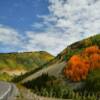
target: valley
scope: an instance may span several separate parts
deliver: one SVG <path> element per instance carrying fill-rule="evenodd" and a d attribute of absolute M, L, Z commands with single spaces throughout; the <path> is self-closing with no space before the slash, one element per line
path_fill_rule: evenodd
<path fill-rule="evenodd" d="M 100 78 L 100 34 L 99 34 L 74 43 L 70 45 L 61 52 L 55 57 L 45 52 L 26 53 L 16 54 L 17 53 L 11 54 L 0 54 L 0 65 L 1 71 L 0 73 L 3 74 L 0 80 L 6 79 L 3 81 L 8 81 L 14 83 L 18 87 L 20 95 L 17 99 L 19 98 L 19 100 L 28 100 L 28 98 L 26 99 L 25 98 L 24 90 L 25 90 L 27 94 L 27 90 L 32 92 L 28 92 L 29 95 L 33 95 L 32 98 L 35 95 L 41 97 L 40 100 L 52 100 L 57 98 L 63 100 L 63 99 L 68 100 L 99 100 L 100 92 L 99 94 L 100 88 L 100 84 L 99 86 Z M 23 94 L 24 95 L 23 99 L 21 99 L 21 94 Z M 6 65 L 8 64 L 9 66 Z"/>

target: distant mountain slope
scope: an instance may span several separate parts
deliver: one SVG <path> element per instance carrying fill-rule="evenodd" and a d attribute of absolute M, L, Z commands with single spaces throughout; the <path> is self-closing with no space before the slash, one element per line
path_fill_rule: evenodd
<path fill-rule="evenodd" d="M 98 45 L 100 48 L 100 34 L 97 34 L 97 35 L 89 37 L 89 38 L 84 39 L 80 41 L 78 41 L 68 46 L 66 47 L 68 48 L 66 48 L 62 51 L 53 59 L 47 63 L 44 64 L 45 68 L 46 67 L 50 65 L 54 64 L 58 62 L 58 63 L 64 61 L 65 61 L 65 62 L 69 60 L 69 59 L 72 55 L 77 54 L 87 47 L 94 45 Z"/>
<path fill-rule="evenodd" d="M 82 57 L 83 57 L 82 55 L 84 55 L 84 51 L 86 51 L 92 47 L 94 47 L 95 45 L 99 50 L 100 48 L 100 34 L 93 36 L 83 40 L 77 42 L 70 45 L 66 48 L 53 59 L 47 63 L 46 63 L 42 66 L 45 68 L 34 71 L 31 71 L 26 74 L 20 76 L 16 78 L 16 76 L 13 81 L 14 82 L 18 82 L 27 88 L 32 90 L 32 92 L 38 95 L 46 96 L 51 97 L 63 98 L 67 99 L 78 100 L 78 99 L 83 100 L 83 96 L 85 98 L 84 100 L 90 99 L 88 98 L 89 96 L 91 100 L 96 100 L 98 97 L 98 93 L 99 93 L 100 89 L 100 84 L 99 86 L 100 80 L 100 70 L 98 70 L 98 69 L 88 73 L 89 76 L 86 77 L 86 80 L 74 81 L 69 77 L 67 73 L 65 77 L 65 68 L 69 68 L 69 65 L 72 63 L 68 63 L 73 56 L 75 55 L 79 55 Z M 74 76 L 76 76 L 77 69 L 78 64 L 77 66 L 74 67 L 75 70 L 71 69 L 75 72 L 73 75 Z M 72 70 L 69 75 L 71 76 L 72 74 Z M 81 68 L 79 65 L 79 69 L 82 69 L 83 65 Z M 78 60 L 74 60 L 75 64 L 77 61 Z M 94 62 L 93 60 L 91 61 L 95 63 L 93 65 L 95 64 L 96 60 Z M 98 56 L 96 56 L 96 59 L 98 59 Z M 97 60 L 99 63 L 100 65 L 100 59 L 99 61 Z M 89 94 L 93 93 L 93 96 Z M 100 52 L 98 54 L 100 57 Z M 83 72 L 81 71 L 79 70 L 79 72 Z M 84 63 L 84 60 L 82 59 L 80 60 L 83 60 Z M 94 49 L 92 48 L 93 50 L 94 52 Z M 89 57 L 88 60 L 90 60 Z M 92 88 L 92 93 L 91 91 Z M 86 67 L 85 65 L 84 67 Z M 99 91 L 97 92 L 95 91 Z M 95 97 L 96 99 L 94 99 Z M 87 65 L 87 62 L 86 63 Z M 79 76 L 79 73 L 78 74 Z M 72 97 L 69 97 L 70 96 Z"/>
<path fill-rule="evenodd" d="M 8 72 L 10 75 L 11 70 L 12 72 L 15 71 L 15 73 L 18 73 L 18 69 L 20 72 L 22 69 L 22 73 L 24 71 L 30 71 L 31 69 L 33 70 L 40 67 L 41 66 L 49 61 L 55 57 L 53 56 L 52 55 L 48 53 L 43 51 L 38 51 L 40 52 L 31 52 L 17 53 L 0 53 L 0 71 L 3 72 L 1 71 L 6 72 Z"/>
<path fill-rule="evenodd" d="M 100 34 L 96 34 L 98 35 L 92 36 L 90 37 L 82 40 L 74 43 L 70 45 L 66 48 L 60 53 L 57 55 L 56 59 L 59 59 L 61 61 L 65 61 L 69 60 L 69 59 L 71 56 L 80 52 L 87 47 L 94 45 L 98 45 L 100 48 Z"/>
<path fill-rule="evenodd" d="M 51 67 L 53 68 L 49 69 L 50 70 L 46 70 L 46 68 L 41 70 L 38 72 L 36 73 L 47 73 L 51 72 L 51 75 L 53 73 L 54 74 L 53 72 L 55 72 L 59 69 L 63 69 L 61 68 L 59 67 L 63 67 L 64 68 L 65 65 L 66 67 L 66 63 L 70 58 L 72 56 L 75 54 L 77 54 L 84 50 L 85 48 L 93 45 L 98 45 L 100 48 L 100 34 L 98 34 L 94 36 L 88 38 L 74 43 L 70 45 L 66 48 L 53 59 L 49 62 L 45 64 L 44 63 L 44 67 Z M 38 74 L 32 73 L 30 74 L 28 75 L 30 76 L 25 77 L 25 79 L 21 82 L 26 82 L 32 79 L 32 76 L 33 78 L 35 74 L 37 78 L 38 77 L 42 74 Z M 66 62 L 62 65 L 64 66 L 57 66 L 63 62 Z M 59 74 L 60 74 L 63 72 L 61 71 L 63 70 L 59 71 Z M 58 74 L 57 72 L 57 75 L 58 76 L 61 76 L 59 75 Z M 52 67 L 54 65 L 55 67 Z M 56 69 L 57 68 L 54 68 L 56 67 L 57 67 L 58 68 Z M 56 75 L 56 73 L 55 73 L 55 77 Z"/>

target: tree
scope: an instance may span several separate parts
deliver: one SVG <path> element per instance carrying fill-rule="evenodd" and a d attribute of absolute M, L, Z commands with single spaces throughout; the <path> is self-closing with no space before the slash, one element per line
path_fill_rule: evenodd
<path fill-rule="evenodd" d="M 100 92 L 100 69 L 96 69 L 94 70 L 93 70 L 89 73 L 85 82 L 85 89 L 89 91 L 90 92 Z"/>
<path fill-rule="evenodd" d="M 89 71 L 91 71 L 93 69 L 100 68 L 100 51 L 99 47 L 94 45 L 94 46 L 87 47 L 85 50 L 78 55 L 73 55 L 69 60 L 67 64 L 67 66 L 64 70 L 64 73 L 66 77 L 74 81 L 78 81 L 86 79 L 87 76 Z"/>

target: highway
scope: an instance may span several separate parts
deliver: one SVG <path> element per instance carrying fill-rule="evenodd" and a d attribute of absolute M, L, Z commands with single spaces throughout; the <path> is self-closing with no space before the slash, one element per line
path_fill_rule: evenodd
<path fill-rule="evenodd" d="M 33 79 L 34 79 L 40 76 L 44 73 L 49 73 L 47 74 L 52 75 L 56 77 L 59 77 L 59 74 L 60 76 L 63 69 L 66 65 L 66 63 L 64 62 L 60 62 L 62 63 L 57 63 L 49 66 L 40 70 L 33 74 L 27 77 L 19 83 L 24 83 L 32 80 Z"/>
<path fill-rule="evenodd" d="M 0 100 L 14 100 L 10 98 L 12 98 L 16 95 L 18 91 L 15 87 L 16 87 L 14 84 L 1 81 L 0 82 Z M 15 93 L 16 93 L 16 94 L 15 95 Z"/>

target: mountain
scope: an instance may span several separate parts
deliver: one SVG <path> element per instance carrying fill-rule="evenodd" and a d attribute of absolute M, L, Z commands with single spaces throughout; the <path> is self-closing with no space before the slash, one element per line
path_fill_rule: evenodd
<path fill-rule="evenodd" d="M 100 99 L 99 95 L 100 89 L 100 48 L 100 34 L 96 34 L 98 35 L 92 36 L 90 37 L 74 43 L 70 45 L 66 48 L 53 59 L 43 65 L 43 69 L 35 70 L 36 71 L 31 71 L 25 74 L 14 79 L 13 82 L 19 82 L 25 87 L 32 90 L 32 92 L 42 96 L 54 97 L 67 99 L 78 100 L 97 100 L 98 97 Z"/>
<path fill-rule="evenodd" d="M 0 73 L 3 72 L 5 72 L 11 75 L 15 74 L 15 75 L 27 72 L 27 71 L 34 70 L 38 68 L 49 61 L 54 58 L 54 56 L 44 51 L 41 51 L 37 52 L 30 52 L 16 53 L 0 53 Z"/>
<path fill-rule="evenodd" d="M 64 61 L 69 60 L 69 59 L 71 56 L 80 52 L 85 48 L 93 45 L 98 45 L 100 48 L 100 34 L 96 34 L 98 35 L 92 36 L 90 37 L 82 40 L 74 43 L 70 45 L 66 48 L 60 53 L 58 54 L 56 58 L 57 58 L 62 61 Z"/>
<path fill-rule="evenodd" d="M 53 59 L 43 65 L 44 67 L 44 69 L 40 70 L 35 73 L 34 71 L 28 72 L 28 73 L 22 81 L 23 83 L 36 78 L 37 77 L 41 75 L 45 72 L 50 74 L 51 75 L 57 76 L 60 77 L 62 76 L 62 71 L 66 65 L 67 62 L 70 58 L 71 57 L 76 54 L 78 54 L 84 50 L 86 48 L 93 45 L 98 45 L 100 48 L 100 34 L 96 34 L 98 35 L 92 36 L 90 37 L 74 43 L 70 45 L 66 48 Z"/>

